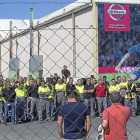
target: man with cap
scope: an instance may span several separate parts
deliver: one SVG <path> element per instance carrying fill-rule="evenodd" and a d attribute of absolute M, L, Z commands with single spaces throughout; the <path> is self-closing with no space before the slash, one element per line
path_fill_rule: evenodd
<path fill-rule="evenodd" d="M 67 70 L 67 66 L 65 65 L 63 66 L 62 75 L 62 79 L 65 78 L 69 78 L 71 75 L 69 70 Z"/>

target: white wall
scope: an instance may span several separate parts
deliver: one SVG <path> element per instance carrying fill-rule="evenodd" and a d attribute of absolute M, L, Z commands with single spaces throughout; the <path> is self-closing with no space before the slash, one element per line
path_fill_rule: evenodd
<path fill-rule="evenodd" d="M 63 67 L 63 65 L 67 65 L 69 70 L 70 70 L 72 77 L 73 75 L 73 46 L 72 25 L 72 17 L 71 15 L 69 16 L 64 18 L 56 21 L 48 25 L 43 29 L 40 29 L 39 31 L 41 35 L 41 38 L 39 54 L 44 56 L 43 57 L 43 75 L 45 78 L 51 74 L 58 73 L 61 77 L 61 70 Z M 93 44 L 92 39 L 93 37 L 92 32 L 93 34 L 93 29 L 89 29 L 92 24 L 92 7 L 75 14 L 75 25 L 77 25 L 76 32 L 76 77 L 87 77 L 91 75 L 93 71 L 93 55 L 92 57 L 93 49 Z M 29 34 L 21 37 L 17 38 L 18 42 L 18 56 L 20 59 L 20 75 L 25 76 L 27 76 L 29 66 L 30 48 L 30 38 Z M 2 56 L 5 52 L 6 54 L 2 58 L 2 59 L 6 59 L 7 64 L 1 60 L 2 64 L 2 74 L 4 74 L 4 76 L 7 76 L 8 67 L 9 59 L 9 52 L 8 50 L 9 46 L 9 42 L 7 42 L 2 44 Z M 36 30 L 34 33 L 34 46 L 34 55 L 38 55 L 38 33 Z M 13 54 L 15 57 L 16 53 L 16 49 L 15 48 L 16 46 L 13 42 Z"/>

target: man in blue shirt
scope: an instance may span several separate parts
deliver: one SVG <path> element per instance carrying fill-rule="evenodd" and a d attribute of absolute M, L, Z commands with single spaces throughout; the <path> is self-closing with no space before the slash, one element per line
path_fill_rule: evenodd
<path fill-rule="evenodd" d="M 126 54 L 125 55 L 119 63 L 115 68 L 116 71 L 119 71 L 121 66 L 129 57 L 135 53 L 139 54 L 138 55 L 138 65 L 136 69 L 135 69 L 131 75 L 131 78 L 133 81 L 138 79 L 140 76 L 140 44 L 138 44 L 134 46 L 129 49 L 128 48 L 128 53 Z"/>
<path fill-rule="evenodd" d="M 74 92 L 71 92 L 67 93 L 68 103 L 69 101 L 69 103 L 61 107 L 59 111 L 58 118 L 58 131 L 60 136 L 62 140 L 71 140 L 69 139 L 76 140 L 85 140 L 90 130 L 91 124 L 90 112 L 89 111 L 87 107 L 83 104 L 79 102 L 77 102 L 76 97 L 77 99 L 77 94 L 74 90 Z M 64 119 L 64 133 L 63 135 L 62 125 Z M 86 122 L 86 127 L 85 125 Z"/>

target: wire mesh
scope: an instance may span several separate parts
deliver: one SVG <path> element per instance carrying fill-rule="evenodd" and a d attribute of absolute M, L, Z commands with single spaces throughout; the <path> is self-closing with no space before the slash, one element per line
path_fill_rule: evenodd
<path fill-rule="evenodd" d="M 109 68 L 115 68 L 127 52 L 128 49 L 139 43 L 139 26 L 134 22 L 131 23 L 130 32 L 124 32 L 114 31 L 106 32 L 104 22 L 104 8 L 102 3 L 98 8 L 98 27 L 94 27 L 91 20 L 92 10 L 91 8 L 85 9 L 84 13 L 76 14 L 75 18 L 76 22 L 75 26 L 72 28 L 71 16 L 66 17 L 49 25 L 47 24 L 37 29 L 33 28 L 33 32 L 32 41 L 30 38 L 29 30 L 24 34 L 24 30 L 13 27 L 12 31 L 1 30 L 7 40 L 1 40 L 1 66 L 0 85 L 1 91 L 0 95 L 6 99 L 0 102 L 0 117 L 1 121 L 0 128 L 0 139 L 7 140 L 17 139 L 20 140 L 26 139 L 35 140 L 41 140 L 45 139 L 50 140 L 60 139 L 57 128 L 58 130 L 64 129 L 62 122 L 67 123 L 68 127 L 63 134 L 66 135 L 68 131 L 70 139 L 75 139 L 81 132 L 84 140 L 85 131 L 92 126 L 86 139 L 96 139 L 99 134 L 98 127 L 102 122 L 102 116 L 106 119 L 112 117 L 112 111 L 116 110 L 116 106 L 111 108 L 110 93 L 115 90 L 111 88 L 118 82 L 116 91 L 120 92 L 122 96 L 121 102 L 123 106 L 129 106 L 131 113 L 121 108 L 117 110 L 119 112 L 117 118 L 106 131 L 114 131 L 114 135 L 111 140 L 122 139 L 121 132 L 124 131 L 125 125 L 120 123 L 123 118 L 126 122 L 129 118 L 126 128 L 128 139 L 133 140 L 140 140 L 140 123 L 139 119 L 140 107 L 140 99 L 139 90 L 140 86 L 139 81 L 135 81 L 133 87 L 127 87 L 126 81 L 129 81 L 130 73 L 138 66 L 138 58 L 137 54 L 134 54 L 125 61 L 121 70 L 117 73 L 111 73 L 106 74 Z M 70 99 L 69 91 L 74 97 L 76 92 L 78 93 L 77 102 L 73 105 L 68 102 L 67 95 Z M 139 21 L 135 11 L 136 5 L 132 5 L 133 13 L 129 16 L 132 21 L 136 18 L 137 22 Z M 117 124 L 122 127 L 118 131 L 110 128 L 115 126 L 117 130 Z M 73 134 L 73 135 L 69 132 L 74 127 L 78 132 Z M 82 123 L 86 123 L 82 129 L 78 123 L 79 119 Z M 105 68 L 104 73 L 100 73 L 97 68 Z M 104 87 L 98 91 L 97 87 L 99 88 L 98 84 L 104 84 Z M 76 110 L 78 107 L 84 109 L 80 113 Z M 105 94 L 103 98 L 99 96 L 103 90 Z M 67 71 L 62 71 L 63 67 L 67 67 Z M 106 114 L 102 114 L 102 113 L 107 107 Z M 18 31 L 23 32 L 23 34 L 18 35 Z M 89 113 L 91 116 L 91 120 L 87 117 Z M 76 116 L 74 121 L 71 115 Z M 32 48 L 32 55 L 30 58 L 30 52 Z M 87 21 L 82 21 L 85 17 Z M 60 122 L 57 122 L 58 117 Z M 87 85 L 88 81 L 90 86 Z"/>

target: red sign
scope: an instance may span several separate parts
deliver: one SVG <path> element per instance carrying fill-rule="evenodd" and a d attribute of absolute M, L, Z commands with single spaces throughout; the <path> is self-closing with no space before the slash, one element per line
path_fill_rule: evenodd
<path fill-rule="evenodd" d="M 130 18 L 129 9 L 129 5 L 113 4 L 104 4 L 104 8 L 105 12 L 104 11 L 105 17 L 105 31 L 130 31 Z"/>
<path fill-rule="evenodd" d="M 138 67 L 122 67 L 120 68 L 122 69 L 117 72 L 115 71 L 115 67 L 103 67 L 99 68 L 99 74 L 111 73 L 131 73 Z"/>

